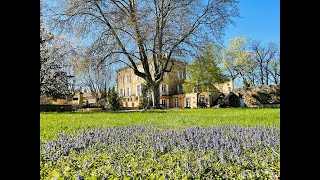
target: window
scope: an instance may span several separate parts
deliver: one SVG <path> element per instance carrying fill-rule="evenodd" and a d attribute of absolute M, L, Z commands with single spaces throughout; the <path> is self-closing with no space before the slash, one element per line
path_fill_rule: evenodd
<path fill-rule="evenodd" d="M 137 85 L 136 95 L 139 96 L 141 96 L 142 92 L 141 91 L 141 85 Z"/>
<path fill-rule="evenodd" d="M 180 86 L 179 84 L 177 87 L 177 92 L 178 94 L 182 94 L 183 93 L 182 88 L 181 84 Z"/>
<path fill-rule="evenodd" d="M 127 76 L 127 83 L 130 83 L 131 79 L 131 77 L 129 73 Z"/>
<path fill-rule="evenodd" d="M 174 106 L 173 104 L 174 108 L 178 108 L 178 98 L 174 98 Z"/>
<path fill-rule="evenodd" d="M 177 71 L 177 75 L 178 79 L 184 79 L 184 76 L 183 71 Z"/>
<path fill-rule="evenodd" d="M 126 88 L 126 96 L 130 96 L 131 94 L 131 90 L 128 86 L 128 88 Z"/>
<path fill-rule="evenodd" d="M 186 107 L 190 107 L 190 103 L 191 99 L 190 98 L 186 98 Z"/>
<path fill-rule="evenodd" d="M 200 97 L 201 101 L 200 99 L 201 102 L 205 102 L 205 97 L 203 96 Z"/>
<path fill-rule="evenodd" d="M 123 84 L 124 84 L 124 76 L 120 76 L 120 83 Z"/>
<path fill-rule="evenodd" d="M 120 97 L 123 97 L 124 96 L 123 91 L 124 93 L 123 89 L 120 89 Z"/>

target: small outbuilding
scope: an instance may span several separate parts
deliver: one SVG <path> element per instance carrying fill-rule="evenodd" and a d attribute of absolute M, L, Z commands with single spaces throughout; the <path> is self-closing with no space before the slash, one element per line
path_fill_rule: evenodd
<path fill-rule="evenodd" d="M 225 106 L 230 107 L 240 107 L 240 99 L 235 93 L 231 92 L 226 96 L 224 97 L 223 102 Z"/>

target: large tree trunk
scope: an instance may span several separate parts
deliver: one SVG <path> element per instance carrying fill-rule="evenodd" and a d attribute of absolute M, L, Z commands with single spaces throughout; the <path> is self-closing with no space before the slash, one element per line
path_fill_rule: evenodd
<path fill-rule="evenodd" d="M 153 105 L 156 109 L 159 109 L 160 107 L 160 93 L 159 89 L 160 85 L 159 83 L 153 83 L 152 85 Z"/>

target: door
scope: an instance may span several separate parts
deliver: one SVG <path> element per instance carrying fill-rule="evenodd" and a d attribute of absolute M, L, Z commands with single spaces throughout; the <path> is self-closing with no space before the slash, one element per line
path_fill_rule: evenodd
<path fill-rule="evenodd" d="M 178 98 L 174 98 L 174 103 L 173 107 L 176 108 L 178 108 Z"/>
<path fill-rule="evenodd" d="M 161 107 L 166 108 L 166 101 L 167 100 L 163 99 L 161 101 Z"/>
<path fill-rule="evenodd" d="M 186 98 L 186 107 L 190 107 L 191 98 Z"/>

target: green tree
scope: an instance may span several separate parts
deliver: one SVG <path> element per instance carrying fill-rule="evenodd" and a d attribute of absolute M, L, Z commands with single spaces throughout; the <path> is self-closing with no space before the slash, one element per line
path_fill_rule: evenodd
<path fill-rule="evenodd" d="M 109 86 L 108 92 L 107 95 L 108 93 L 108 99 L 107 97 L 108 103 L 108 104 L 113 111 L 121 109 L 121 98 L 119 97 L 117 92 L 116 91 L 114 86 L 110 88 Z"/>
<path fill-rule="evenodd" d="M 226 76 L 222 74 L 222 70 L 218 67 L 218 64 L 221 52 L 221 47 L 212 43 L 210 43 L 202 48 L 199 57 L 195 60 L 189 65 L 187 67 L 187 78 L 184 84 L 183 85 L 184 92 L 190 92 L 197 91 L 195 92 L 211 91 L 215 89 L 213 84 L 216 83 L 220 83 L 225 81 L 228 80 Z"/>

